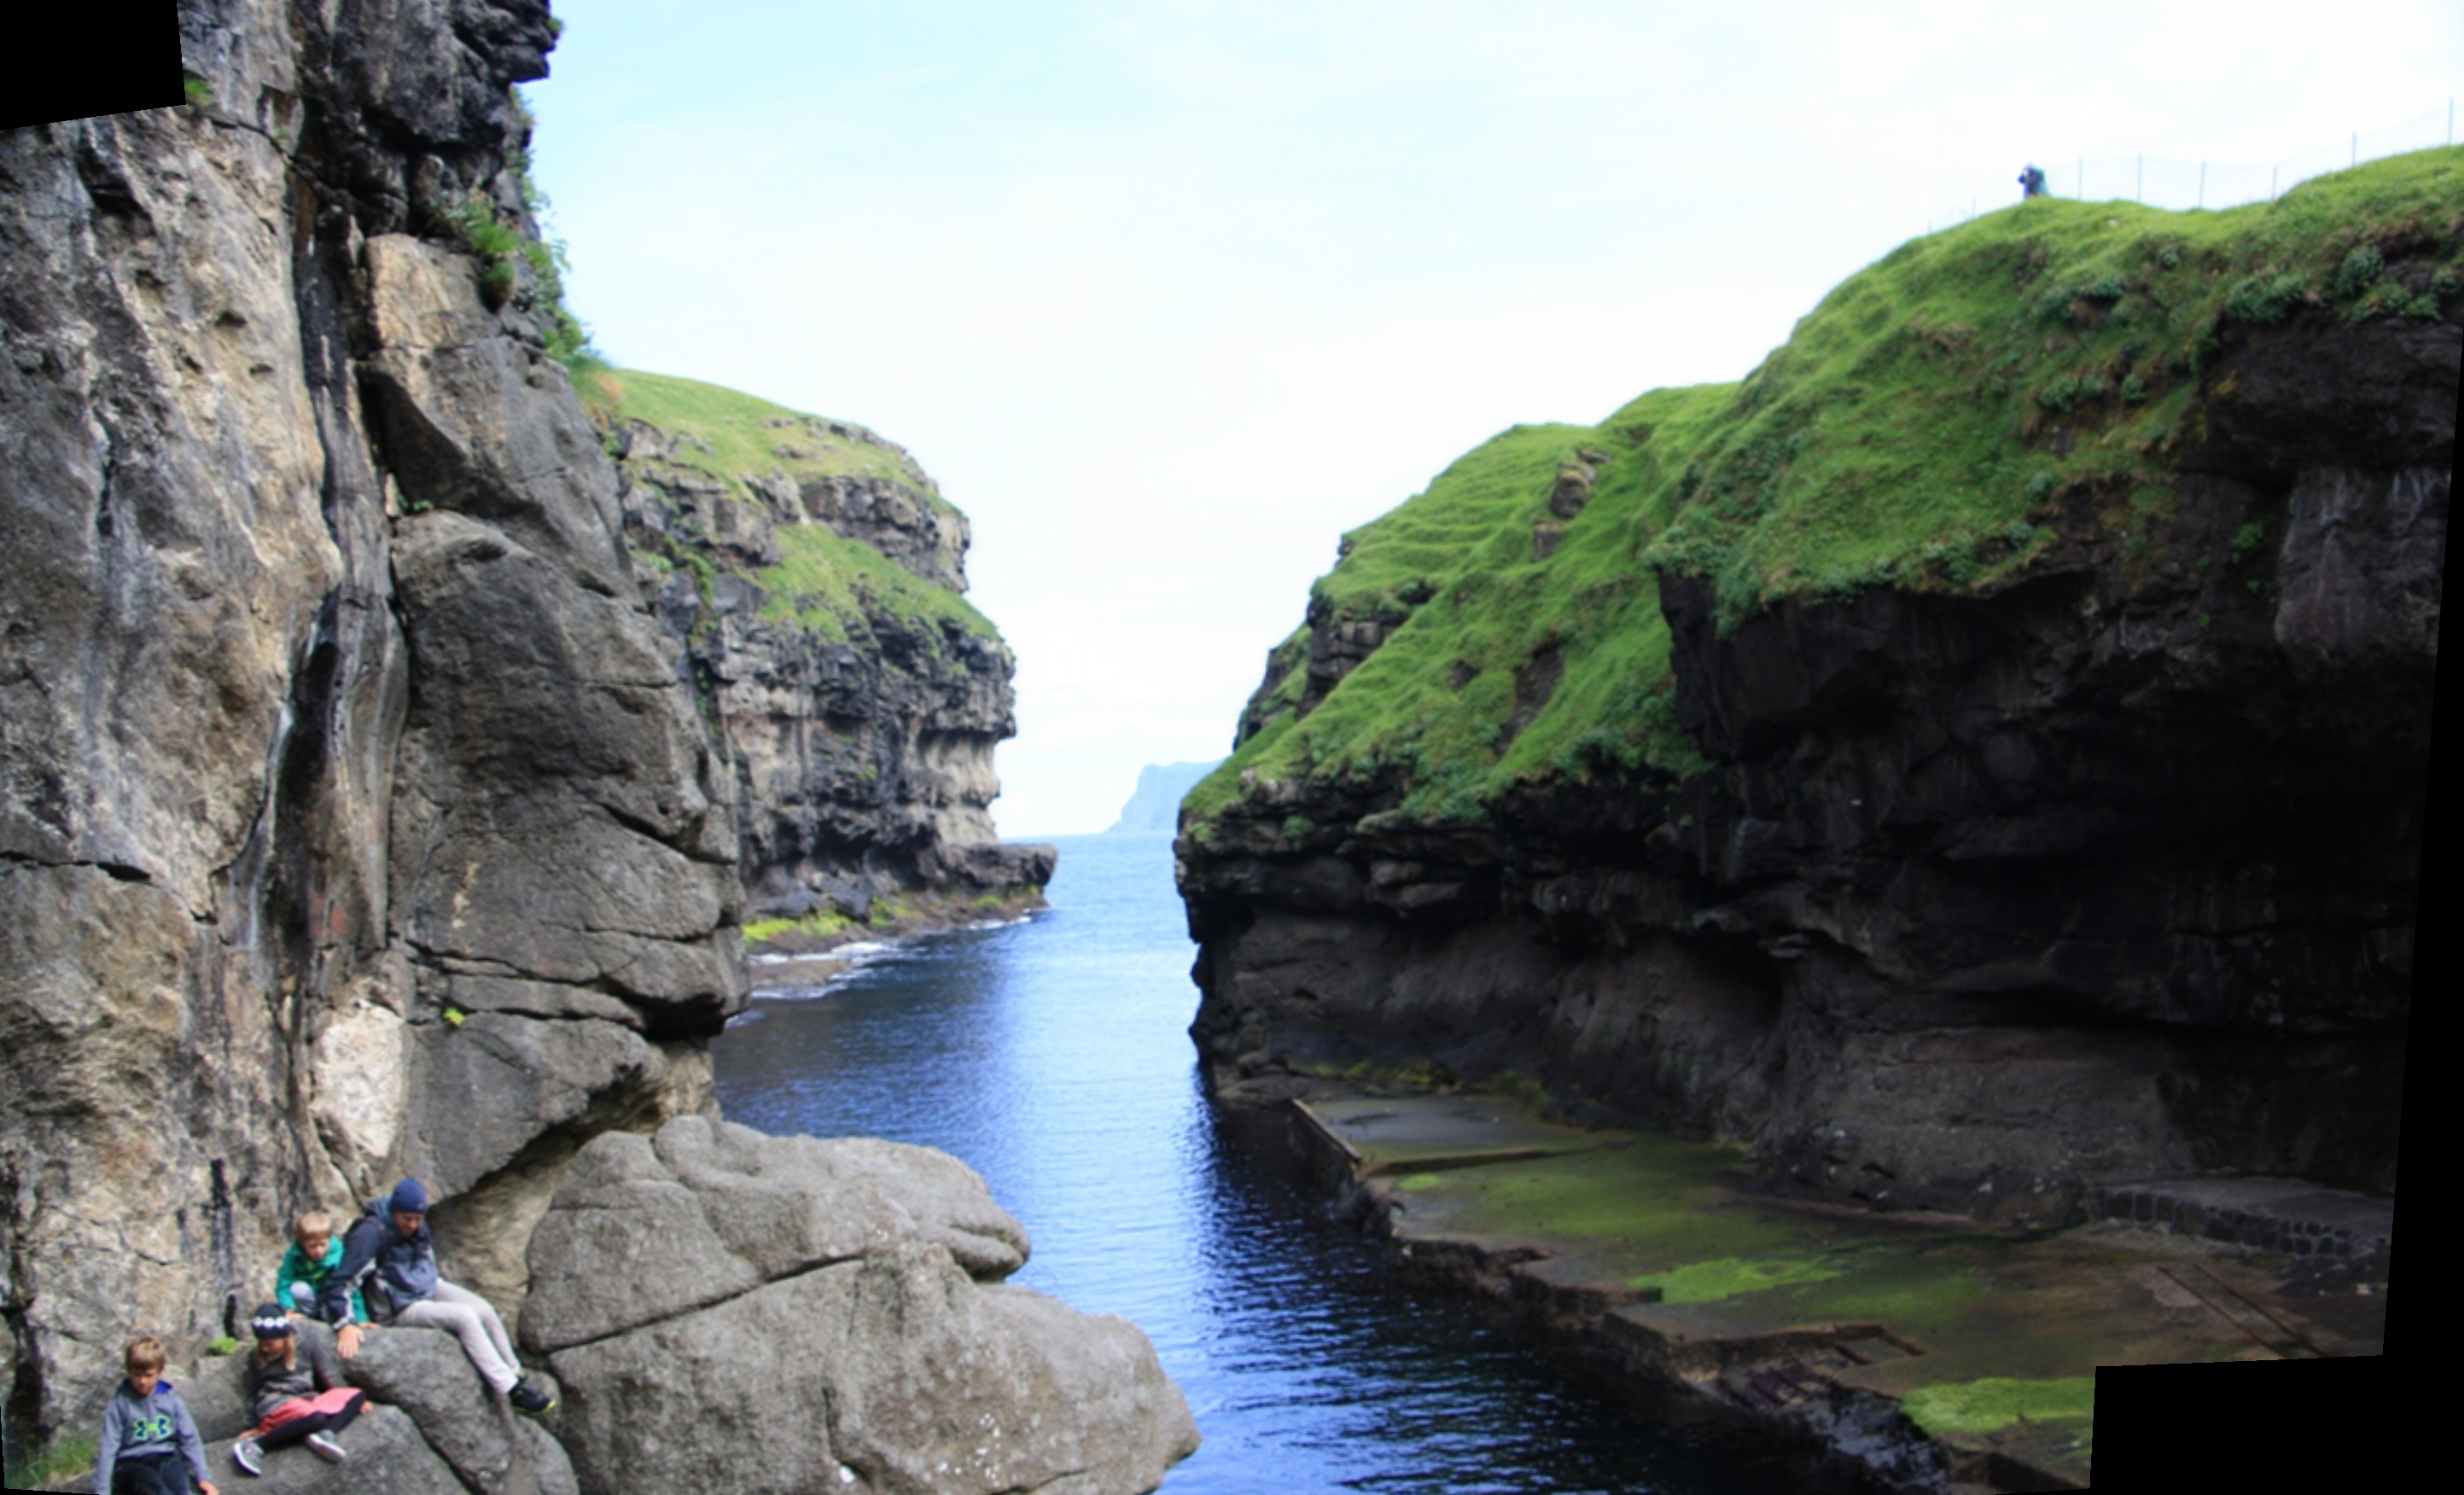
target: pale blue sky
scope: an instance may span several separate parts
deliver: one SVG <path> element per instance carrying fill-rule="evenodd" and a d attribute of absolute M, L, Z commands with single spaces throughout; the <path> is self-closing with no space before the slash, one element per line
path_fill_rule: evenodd
<path fill-rule="evenodd" d="M 2283 4 L 1865 5 L 1518 3 L 732 3 L 728 0 L 557 0 L 567 31 L 529 99 L 539 121 L 535 170 L 572 254 L 571 299 L 618 363 L 708 380 L 869 427 L 907 447 L 974 520 L 973 597 L 1019 651 L 1019 738 L 1002 747 L 1000 825 L 1013 837 L 1103 829 L 1146 764 L 1221 756 L 1268 648 L 1293 627 L 1341 533 L 1395 506 L 1462 451 L 1516 421 L 1594 421 L 1647 387 L 1740 378 L 1837 281 L 1930 225 L 2013 199 L 2019 165 L 2146 155 L 2265 165 L 2343 149 L 2348 136 L 2445 110 L 2464 76 L 2464 7 L 2452 0 Z"/>

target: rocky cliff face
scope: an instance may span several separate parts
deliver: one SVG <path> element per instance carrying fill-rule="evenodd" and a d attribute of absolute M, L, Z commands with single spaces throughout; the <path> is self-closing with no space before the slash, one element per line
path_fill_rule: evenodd
<path fill-rule="evenodd" d="M 563 1157 L 593 1132 L 709 1105 L 704 1040 L 741 1000 L 734 800 L 623 549 L 617 476 L 514 281 L 492 280 L 451 223 L 457 212 L 521 222 L 517 156 L 527 131 L 508 85 L 542 75 L 551 28 L 542 4 L 284 6 L 231 0 L 181 6 L 183 48 L 199 104 L 11 131 L 0 142 L 0 300 L 7 308 L 0 373 L 0 1031 L 12 1093 L 0 1138 L 12 1432 L 51 1428 L 117 1374 L 117 1346 L 141 1324 L 185 1346 L 220 1330 L 227 1294 L 255 1300 L 292 1211 L 367 1198 L 403 1172 L 427 1176 L 449 1200 L 435 1223 L 477 1285 L 517 1305 L 521 1244 Z"/>
<path fill-rule="evenodd" d="M 2392 1192 L 2457 394 L 2459 328 L 2431 294 L 2395 319 L 2330 301 L 2244 302 L 2202 326 L 2194 355 L 2099 410 L 2045 400 L 1993 438 L 2048 474 L 1989 543 L 1920 533 L 1899 573 L 1852 584 L 1778 584 L 1736 606 L 1727 549 L 1652 539 L 1727 521 L 1725 546 L 1766 543 L 1737 471 L 1773 490 L 1855 433 L 1852 414 L 1786 440 L 1717 434 L 1771 404 L 1773 380 L 1643 401 L 1489 499 L 1495 544 L 1459 544 L 1456 573 L 1397 587 L 1411 507 L 1359 538 L 1378 606 L 1332 647 L 1287 641 L 1243 721 L 1243 752 L 1193 798 L 1177 850 L 1204 999 L 1193 1031 L 1224 1090 L 1273 1095 L 1341 1071 L 1536 1080 L 1568 1105 L 1655 1115 L 1751 1142 L 1763 1163 L 1827 1196 L 2058 1220 L 2088 1184 L 2212 1170 L 2280 1174 Z M 1979 337 L 1934 307 L 1870 317 L 1850 287 L 1839 296 L 1876 345 L 1926 360 Z M 1500 594 L 1546 626 L 1488 643 L 1466 622 Z M 1823 547 L 1756 557 L 1768 577 L 1855 542 L 1833 490 Z M 2461 212 L 2437 232 L 2409 224 L 2420 283 L 2455 250 Z M 1371 590 L 1339 568 L 1322 586 L 1310 631 Z M 2107 431 L 2127 473 L 2062 476 Z M 2329 252 L 2376 272 L 2392 263 L 2360 226 Z M 1416 690 L 1424 702 L 1408 736 L 1373 714 Z M 1901 394 L 1971 411 L 1990 394 Z M 1882 385 L 1892 366 L 1868 348 L 1857 376 Z M 1584 514 L 1593 475 L 1615 512 Z M 1559 501 L 1577 464 L 1582 502 Z"/>
<path fill-rule="evenodd" d="M 455 1273 L 519 1319 L 529 1238 L 571 1155 L 593 1135 L 713 1109 L 706 1042 L 743 1000 L 744 869 L 772 909 L 935 883 L 1015 893 L 1049 874 L 1049 857 L 992 843 L 990 746 L 1009 730 L 1008 652 L 957 597 L 966 526 L 904 457 L 713 506 L 651 424 L 632 423 L 621 469 L 542 336 L 556 324 L 531 257 L 495 246 L 528 229 L 522 165 L 529 126 L 510 85 L 541 76 L 554 29 L 541 0 L 278 5 L 263 0 L 184 0 L 179 15 L 191 105 L 6 132 L 0 162 L 0 1032 L 11 1099 L 0 1132 L 0 1295 L 12 1339 L 5 1396 L 12 1447 L 89 1418 L 133 1332 L 161 1332 L 183 1357 L 262 1296 L 290 1216 L 313 1204 L 341 1211 L 415 1173 L 444 1198 L 432 1220 Z M 815 574 L 810 533 L 953 605 L 923 608 L 861 565 L 811 612 L 791 585 Z M 686 539 L 704 587 L 666 585 L 658 543 Z"/>
<path fill-rule="evenodd" d="M 904 451 L 857 426 L 797 413 L 728 390 L 628 371 L 612 371 L 587 385 L 618 456 L 626 527 L 636 569 L 734 779 L 743 873 L 754 918 L 870 919 L 891 908 L 1034 902 L 1055 864 L 1051 847 L 1000 845 L 988 807 L 1000 790 L 992 759 L 997 743 L 1014 734 L 1011 654 L 991 623 L 963 601 L 967 521 Z"/>

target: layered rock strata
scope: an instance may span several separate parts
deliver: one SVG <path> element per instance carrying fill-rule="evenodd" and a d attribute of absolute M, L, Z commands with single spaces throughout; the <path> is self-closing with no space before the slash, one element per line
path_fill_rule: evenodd
<path fill-rule="evenodd" d="M 1048 846 L 1001 845 L 988 807 L 1000 791 L 993 759 L 997 743 L 1014 735 L 1011 653 L 993 627 L 962 600 L 968 523 L 903 450 L 852 424 L 781 412 L 758 416 L 760 464 L 738 468 L 681 420 L 663 426 L 620 403 L 605 417 L 620 462 L 626 527 L 641 582 L 674 644 L 678 673 L 693 684 L 714 739 L 733 769 L 743 876 L 754 918 L 793 918 L 823 910 L 861 923 L 883 902 L 971 908 L 987 899 L 1014 906 L 1036 902 L 1058 855 Z M 656 378 L 618 373 L 613 385 Z"/>
<path fill-rule="evenodd" d="M 1677 721 L 1703 768 L 1530 774 L 1467 818 L 1405 810 L 1414 770 L 1246 776 L 1177 846 L 1203 1000 L 1193 1031 L 1222 1090 L 1273 1095 L 1340 1071 L 1535 1080 L 1570 1105 L 1661 1118 L 1750 1141 L 1765 1163 L 1823 1195 L 2027 1219 L 2065 1219 L 2107 1182 L 2233 1171 L 2393 1191 L 2460 358 L 2455 321 L 2364 321 L 2321 309 L 2219 326 L 2155 488 L 2120 506 L 2108 485 L 2064 488 L 2038 513 L 2052 538 L 1988 587 L 1886 586 L 1777 597 L 1726 627 L 1713 578 L 1674 566 L 1656 577 Z M 1282 645 L 1242 729 L 1244 740 L 1342 690 L 1365 637 Z M 1559 678 L 1553 642 L 1516 670 L 1501 743 L 1532 720 Z M 1308 692 L 1284 679 L 1307 658 Z"/>

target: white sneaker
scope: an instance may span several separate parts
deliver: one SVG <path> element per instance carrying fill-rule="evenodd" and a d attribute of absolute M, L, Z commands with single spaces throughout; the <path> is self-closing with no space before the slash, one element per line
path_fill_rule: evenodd
<path fill-rule="evenodd" d="M 347 1457 L 347 1451 L 329 1434 L 321 1431 L 308 1435 L 304 1441 L 306 1446 L 328 1463 L 340 1462 Z"/>
<path fill-rule="evenodd" d="M 243 1437 L 235 1441 L 231 1450 L 233 1462 L 242 1471 L 251 1476 L 259 1476 L 262 1471 L 263 1449 L 258 1440 L 253 1437 Z"/>

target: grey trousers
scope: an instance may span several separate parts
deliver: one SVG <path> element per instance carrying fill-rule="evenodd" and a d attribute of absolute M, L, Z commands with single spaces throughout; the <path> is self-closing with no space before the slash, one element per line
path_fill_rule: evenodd
<path fill-rule="evenodd" d="M 496 1393 L 508 1392 L 520 1378 L 517 1356 L 498 1313 L 481 1296 L 439 1279 L 433 1297 L 401 1308 L 391 1322 L 397 1326 L 434 1327 L 456 1333 L 469 1358 Z"/>

